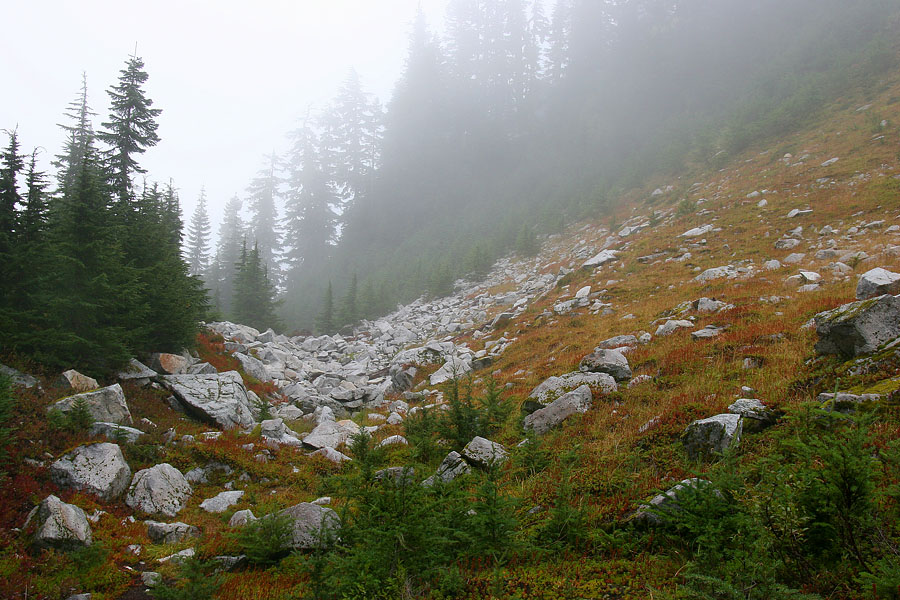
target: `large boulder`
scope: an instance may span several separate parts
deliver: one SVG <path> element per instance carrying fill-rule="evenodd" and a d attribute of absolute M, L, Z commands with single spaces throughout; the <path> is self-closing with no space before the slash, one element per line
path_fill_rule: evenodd
<path fill-rule="evenodd" d="M 142 363 L 132 358 L 127 366 L 122 369 L 116 376 L 120 381 L 136 381 L 139 383 L 146 383 L 151 379 L 156 377 L 157 373 Z"/>
<path fill-rule="evenodd" d="M 632 371 L 625 356 L 619 351 L 610 349 L 596 348 L 592 353 L 584 357 L 579 365 L 579 369 L 583 372 L 605 373 L 611 376 L 618 381 L 622 381 L 629 380 L 632 376 Z"/>
<path fill-rule="evenodd" d="M 859 280 L 856 290 L 856 299 L 863 300 L 887 294 L 896 294 L 900 293 L 900 274 L 894 273 L 879 267 L 870 270 L 862 275 Z"/>
<path fill-rule="evenodd" d="M 39 548 L 54 548 L 66 550 L 75 549 L 92 545 L 92 532 L 85 512 L 75 505 L 64 503 L 56 495 L 50 495 L 29 513 L 25 526 L 27 530 L 32 523 L 35 527 L 32 544 Z"/>
<path fill-rule="evenodd" d="M 542 435 L 559 425 L 572 415 L 586 413 L 592 405 L 592 393 L 589 386 L 584 385 L 556 399 L 551 404 L 532 413 L 525 418 L 524 429 L 533 431 L 538 435 Z"/>
<path fill-rule="evenodd" d="M 336 448 L 347 441 L 356 432 L 334 421 L 323 421 L 304 437 L 302 441 L 304 445 L 316 450 L 327 447 L 332 448 Z"/>
<path fill-rule="evenodd" d="M 885 295 L 844 305 L 835 309 L 817 314 L 814 319 L 817 334 L 820 338 L 815 347 L 820 354 L 838 354 L 848 358 L 874 352 L 883 344 L 900 336 L 900 296 Z"/>
<path fill-rule="evenodd" d="M 100 386 L 96 379 L 84 375 L 73 369 L 71 369 L 62 373 L 57 379 L 57 385 L 65 390 L 75 393 L 82 393 L 98 389 Z"/>
<path fill-rule="evenodd" d="M 289 516 L 293 522 L 291 539 L 289 544 L 292 549 L 315 549 L 328 542 L 328 538 L 337 534 L 341 527 L 341 519 L 334 510 L 315 504 L 304 502 L 282 510 L 279 514 Z"/>
<path fill-rule="evenodd" d="M 737 445 L 740 441 L 742 430 L 742 416 L 737 414 L 721 414 L 709 418 L 695 421 L 689 425 L 683 435 L 682 441 L 689 457 L 693 460 L 699 460 L 711 458 Z"/>
<path fill-rule="evenodd" d="M 776 413 L 768 408 L 759 399 L 747 399 L 743 398 L 737 400 L 728 407 L 729 413 L 740 415 L 743 430 L 751 432 L 758 432 L 775 423 L 777 419 Z"/>
<path fill-rule="evenodd" d="M 150 468 L 139 471 L 135 474 L 126 497 L 126 504 L 133 509 L 152 515 L 163 515 L 169 517 L 173 517 L 183 509 L 192 492 L 192 488 L 181 472 L 167 463 L 163 463 Z"/>
<path fill-rule="evenodd" d="M 544 405 L 550 404 L 553 400 L 567 392 L 585 385 L 601 394 L 613 393 L 618 389 L 615 380 L 609 375 L 605 373 L 591 373 L 574 372 L 556 376 L 551 376 L 533 389 L 528 397 Z"/>
<path fill-rule="evenodd" d="M 113 443 L 98 443 L 82 446 L 66 454 L 50 466 L 50 478 L 57 486 L 71 488 L 92 494 L 106 502 L 112 501 L 123 493 L 130 483 L 132 474 L 119 446 Z"/>
<path fill-rule="evenodd" d="M 508 457 L 508 453 L 504 447 L 500 444 L 489 440 L 480 436 L 476 436 L 464 448 L 462 454 L 468 461 L 477 466 L 486 467 L 498 466 L 504 463 Z"/>
<path fill-rule="evenodd" d="M 286 426 L 282 418 L 277 418 L 266 420 L 261 422 L 261 438 L 268 444 L 272 446 L 288 445 L 293 446 L 298 446 L 302 443 L 295 433 Z"/>
<path fill-rule="evenodd" d="M 170 390 L 189 413 L 206 422 L 213 423 L 224 429 L 234 428 L 249 429 L 255 425 L 251 401 L 240 375 L 236 370 L 223 373 L 203 375 L 172 375 L 162 377 L 162 382 Z"/>
<path fill-rule="evenodd" d="M 94 420 L 119 424 L 131 424 L 132 418 L 126 402 L 124 393 L 119 383 L 94 391 L 70 396 L 62 399 L 49 406 L 48 410 L 57 410 L 63 413 L 69 412 L 76 403 L 84 403 L 90 415 Z"/>
<path fill-rule="evenodd" d="M 436 372 L 431 375 L 430 380 L 430 385 L 438 385 L 454 379 L 462 377 L 472 371 L 472 363 L 457 357 L 450 357 Z"/>
<path fill-rule="evenodd" d="M 0 364 L 0 374 L 9 378 L 13 385 L 26 388 L 31 388 L 37 386 L 38 382 L 34 377 L 2 364 Z"/>

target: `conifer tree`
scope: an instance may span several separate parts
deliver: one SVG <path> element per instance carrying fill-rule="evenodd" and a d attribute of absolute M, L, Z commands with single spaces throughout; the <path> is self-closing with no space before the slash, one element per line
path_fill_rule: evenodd
<path fill-rule="evenodd" d="M 266 157 L 267 163 L 266 167 L 259 172 L 248 187 L 249 199 L 250 219 L 248 225 L 250 239 L 253 239 L 256 247 L 263 263 L 267 268 L 271 278 L 277 279 L 279 271 L 278 265 L 281 252 L 281 237 L 276 200 L 279 196 L 280 181 L 277 172 L 278 158 L 274 153 Z"/>
<path fill-rule="evenodd" d="M 111 190 L 117 199 L 120 210 L 125 210 L 132 200 L 133 174 L 146 172 L 137 162 L 136 155 L 145 152 L 147 148 L 155 146 L 160 140 L 156 132 L 158 125 L 156 121 L 162 110 L 152 108 L 152 100 L 146 97 L 143 87 L 148 78 L 142 59 L 136 56 L 129 56 L 125 68 L 121 70 L 118 83 L 107 90 L 111 103 L 110 120 L 101 124 L 104 128 L 97 137 L 109 147 L 107 156 Z"/>
<path fill-rule="evenodd" d="M 19 192 L 18 178 L 24 166 L 24 161 L 19 150 L 19 144 L 16 129 L 8 132 L 9 144 L 0 154 L 0 278 L 4 283 L 0 288 L 0 306 L 8 306 L 11 300 L 9 286 L 14 281 L 12 277 L 12 254 L 16 244 L 18 232 L 17 206 L 21 201 L 21 196 Z"/>
<path fill-rule="evenodd" d="M 280 323 L 275 313 L 278 302 L 275 297 L 275 289 L 268 275 L 266 266 L 256 245 L 249 252 L 246 247 L 246 243 L 242 243 L 240 259 L 236 265 L 235 286 L 233 305 L 233 311 L 234 319 L 238 322 L 262 330 L 269 328 L 280 328 Z"/>
<path fill-rule="evenodd" d="M 230 314 L 235 289 L 234 285 L 236 270 L 236 265 L 240 260 L 241 246 L 245 238 L 245 226 L 240 214 L 242 201 L 235 195 L 225 205 L 222 222 L 220 226 L 216 257 L 216 266 L 217 276 L 213 283 L 213 292 L 219 299 L 218 309 L 226 316 Z"/>
<path fill-rule="evenodd" d="M 197 206 L 192 216 L 188 230 L 186 251 L 190 274 L 207 280 L 210 267 L 210 241 L 211 227 L 208 213 L 205 189 L 201 188 Z"/>
<path fill-rule="evenodd" d="M 80 168 L 86 153 L 93 148 L 94 136 L 91 119 L 96 114 L 91 109 L 88 103 L 87 75 L 83 72 L 81 89 L 76 99 L 69 104 L 64 115 L 70 120 L 69 124 L 59 124 L 67 136 L 62 153 L 56 156 L 52 164 L 57 170 L 57 191 L 62 194 L 74 183 L 74 179 Z"/>
<path fill-rule="evenodd" d="M 316 325 L 319 333 L 330 333 L 334 331 L 334 301 L 331 281 L 329 281 L 322 303 L 322 307 L 318 316 Z"/>
<path fill-rule="evenodd" d="M 347 290 L 342 300 L 338 321 L 341 325 L 345 325 L 354 323 L 359 319 L 358 298 L 358 281 L 357 274 L 353 273 Z"/>

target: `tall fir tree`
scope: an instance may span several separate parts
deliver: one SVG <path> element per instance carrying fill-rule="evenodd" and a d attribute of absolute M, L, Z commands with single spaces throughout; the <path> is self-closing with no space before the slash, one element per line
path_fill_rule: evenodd
<path fill-rule="evenodd" d="M 57 192 L 62 195 L 74 182 L 75 176 L 79 172 L 84 156 L 88 151 L 93 149 L 94 137 L 92 122 L 92 117 L 96 115 L 91 109 L 88 100 L 87 74 L 82 72 L 82 82 L 81 89 L 77 97 L 68 106 L 64 114 L 68 119 L 69 123 L 59 124 L 65 134 L 66 140 L 61 154 L 57 155 L 52 163 L 57 170 Z"/>
<path fill-rule="evenodd" d="M 109 148 L 107 156 L 111 190 L 117 199 L 119 210 L 125 210 L 130 205 L 133 195 L 133 175 L 146 172 L 137 162 L 136 155 L 143 153 L 149 148 L 155 146 L 160 140 L 156 132 L 158 127 L 157 118 L 162 113 L 160 109 L 152 108 L 152 101 L 147 97 L 143 88 L 148 78 L 142 59 L 136 56 L 129 56 L 125 68 L 121 70 L 118 82 L 108 90 L 111 112 L 109 121 L 102 123 L 103 129 L 98 135 L 99 140 L 105 143 Z"/>
<path fill-rule="evenodd" d="M 230 315 L 234 293 L 234 286 L 236 270 L 235 266 L 240 259 L 241 247 L 245 238 L 245 226 L 240 214 L 242 201 L 236 195 L 226 203 L 223 214 L 223 219 L 220 225 L 214 270 L 217 275 L 212 283 L 213 297 L 219 301 L 216 307 L 224 316 Z"/>
<path fill-rule="evenodd" d="M 207 203 L 205 189 L 201 188 L 200 195 L 188 229 L 187 238 L 186 256 L 190 274 L 207 280 L 210 267 L 210 244 L 211 226 L 207 208 Z"/>
<path fill-rule="evenodd" d="M 335 327 L 334 316 L 334 299 L 333 295 L 332 282 L 329 280 L 322 302 L 321 309 L 318 315 L 316 325 L 318 332 L 323 334 L 332 333 Z"/>
<path fill-rule="evenodd" d="M 266 265 L 263 261 L 257 245 L 249 252 L 246 247 L 246 243 L 242 243 L 241 255 L 236 267 L 235 283 L 233 305 L 233 318 L 238 322 L 262 330 L 269 328 L 280 329 L 280 322 L 276 314 L 277 300 L 274 286 L 269 277 Z"/>
<path fill-rule="evenodd" d="M 352 274 L 348 287 L 343 297 L 338 315 L 338 322 L 340 326 L 352 324 L 359 320 L 358 293 L 358 278 L 356 273 Z"/>
<path fill-rule="evenodd" d="M 248 200 L 250 215 L 248 224 L 249 236 L 254 242 L 263 263 L 267 267 L 270 278 L 277 281 L 280 272 L 279 265 L 282 248 L 282 238 L 276 200 L 280 197 L 280 179 L 278 175 L 278 157 L 273 153 L 266 157 L 266 166 L 256 176 L 252 181 L 248 189 L 249 196 Z"/>

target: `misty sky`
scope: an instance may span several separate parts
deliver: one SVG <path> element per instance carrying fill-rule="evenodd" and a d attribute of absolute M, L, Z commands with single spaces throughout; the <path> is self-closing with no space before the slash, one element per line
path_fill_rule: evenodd
<path fill-rule="evenodd" d="M 310 105 L 320 107 L 331 100 L 351 66 L 356 68 L 365 89 L 386 102 L 404 64 L 409 28 L 420 2 L 433 29 L 440 28 L 447 0 L 260 0 L 252 3 L 229 0 L 158 0 L 153 2 L 82 0 L 0 0 L 0 21 L 5 25 L 0 41 L 0 129 L 18 128 L 22 150 L 29 153 L 34 146 L 43 146 L 47 158 L 59 152 L 63 139 L 59 127 L 64 109 L 80 90 L 82 70 L 87 73 L 90 103 L 96 113 L 95 130 L 108 114 L 106 90 L 115 82 L 127 58 L 136 48 L 150 76 L 146 89 L 156 108 L 163 109 L 158 132 L 163 141 L 139 159 L 153 180 L 175 179 L 187 224 L 201 186 L 205 185 L 215 227 L 225 200 L 236 193 L 244 197 L 244 189 L 263 162 L 262 155 L 287 148 L 286 133 L 295 127 Z"/>

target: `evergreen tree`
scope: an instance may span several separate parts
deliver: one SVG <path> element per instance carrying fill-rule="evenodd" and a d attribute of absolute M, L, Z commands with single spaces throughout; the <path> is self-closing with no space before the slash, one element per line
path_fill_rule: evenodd
<path fill-rule="evenodd" d="M 353 273 L 350 283 L 342 300 L 338 321 L 342 325 L 352 324 L 359 320 L 358 299 L 358 281 L 357 274 Z"/>
<path fill-rule="evenodd" d="M 280 182 L 277 172 L 278 157 L 273 153 L 267 157 L 267 166 L 258 173 L 249 186 L 249 199 L 250 219 L 248 225 L 250 239 L 253 239 L 262 261 L 272 278 L 277 279 L 279 270 L 278 264 L 282 243 L 276 201 L 280 194 L 279 190 Z"/>
<path fill-rule="evenodd" d="M 275 297 L 276 293 L 274 286 L 268 275 L 267 268 L 263 261 L 257 244 L 251 251 L 247 252 L 246 243 L 242 243 L 240 259 L 236 265 L 235 286 L 233 304 L 233 311 L 234 319 L 238 322 L 262 330 L 269 328 L 280 328 L 280 323 L 275 313 L 278 302 Z"/>
<path fill-rule="evenodd" d="M 569 39 L 572 23 L 572 0 L 556 0 L 553 10 L 548 40 L 548 47 L 546 55 L 546 62 L 544 69 L 547 75 L 552 81 L 557 82 L 562 79 L 569 62 Z"/>
<path fill-rule="evenodd" d="M 85 155 L 88 151 L 93 149 L 94 135 L 91 119 L 95 114 L 90 108 L 88 101 L 88 96 L 86 74 L 82 73 L 82 88 L 77 98 L 69 104 L 64 115 L 69 119 L 70 123 L 60 125 L 66 135 L 66 140 L 62 153 L 56 156 L 52 164 L 57 170 L 57 190 L 63 194 L 74 182 L 75 176 L 79 171 Z"/>
<path fill-rule="evenodd" d="M 155 146 L 160 140 L 156 132 L 158 125 L 156 121 L 162 110 L 152 108 L 152 101 L 146 97 L 143 87 L 148 78 L 142 59 L 136 56 L 129 56 L 125 68 L 120 71 L 119 82 L 107 91 L 111 102 L 111 113 L 109 121 L 102 123 L 104 129 L 97 137 L 109 146 L 108 163 L 111 190 L 115 195 L 121 210 L 125 210 L 132 200 L 132 175 L 146 171 L 138 165 L 135 155 L 145 152 L 147 148 Z"/>
<path fill-rule="evenodd" d="M 213 283 L 214 294 L 219 300 L 217 307 L 224 315 L 230 315 L 235 288 L 234 284 L 236 271 L 236 265 L 240 259 L 241 246 L 245 238 L 245 227 L 240 214 L 242 201 L 235 195 L 225 205 L 222 224 L 220 225 L 215 267 L 216 277 Z"/>
<path fill-rule="evenodd" d="M 334 306 L 332 284 L 330 280 L 322 302 L 322 307 L 317 319 L 317 330 L 321 333 L 330 333 L 334 331 Z"/>
<path fill-rule="evenodd" d="M 0 293 L 0 306 L 7 306 L 10 302 L 8 284 L 15 280 L 11 278 L 12 254 L 17 241 L 18 229 L 17 205 L 21 203 L 21 196 L 19 191 L 18 178 L 24 166 L 24 161 L 19 150 L 19 144 L 16 129 L 8 132 L 9 144 L 0 154 L 0 279 L 5 282 Z"/>
<path fill-rule="evenodd" d="M 206 279 L 210 268 L 210 239 L 211 227 L 207 207 L 205 189 L 201 188 L 197 206 L 192 216 L 188 231 L 186 251 L 190 274 L 201 278 Z"/>

